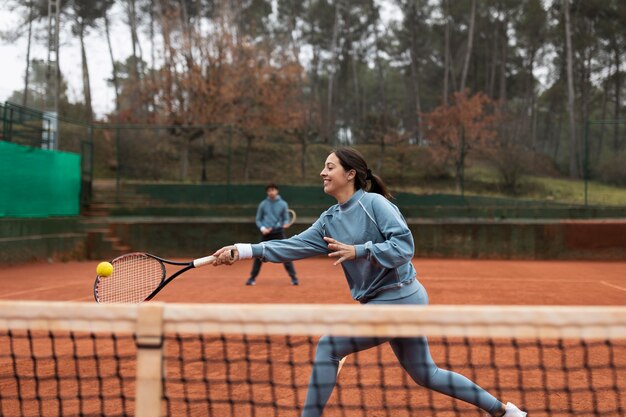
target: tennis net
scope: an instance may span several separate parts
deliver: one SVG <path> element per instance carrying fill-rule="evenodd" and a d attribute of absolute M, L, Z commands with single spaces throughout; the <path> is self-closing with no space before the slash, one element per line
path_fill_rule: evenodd
<path fill-rule="evenodd" d="M 198 305 L 148 303 L 141 305 L 100 305 L 77 303 L 21 302 L 1 301 L 0 306 L 0 415 L 49 416 L 99 415 L 110 416 L 299 416 L 302 412 L 319 335 L 332 334 L 351 338 L 376 337 L 382 342 L 395 337 L 427 336 L 432 356 L 439 367 L 465 375 L 501 400 L 512 402 L 529 412 L 529 416 L 624 416 L 626 411 L 626 307 L 382 306 L 340 305 Z M 337 383 L 323 416 L 485 416 L 485 412 L 466 403 L 418 386 L 401 367 L 388 342 L 347 357 L 338 375 Z"/>

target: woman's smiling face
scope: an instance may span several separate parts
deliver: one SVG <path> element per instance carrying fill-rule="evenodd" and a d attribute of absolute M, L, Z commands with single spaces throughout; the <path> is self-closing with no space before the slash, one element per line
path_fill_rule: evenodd
<path fill-rule="evenodd" d="M 339 197 L 346 195 L 352 195 L 354 192 L 354 188 L 353 179 L 355 174 L 354 169 L 346 172 L 335 154 L 331 153 L 327 158 L 325 162 L 324 167 L 320 174 L 323 180 L 323 187 L 325 193 L 336 198 L 341 203 L 344 199 Z"/>

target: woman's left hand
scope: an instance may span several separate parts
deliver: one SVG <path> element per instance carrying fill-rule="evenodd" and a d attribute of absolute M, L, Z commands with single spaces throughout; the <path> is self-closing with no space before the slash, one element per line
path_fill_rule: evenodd
<path fill-rule="evenodd" d="M 338 241 L 332 238 L 328 237 L 324 237 L 324 240 L 328 243 L 328 247 L 332 252 L 327 256 L 332 257 L 336 257 L 340 258 L 332 265 L 337 265 L 347 260 L 351 260 L 356 258 L 356 250 L 354 246 L 345 244 Z"/>

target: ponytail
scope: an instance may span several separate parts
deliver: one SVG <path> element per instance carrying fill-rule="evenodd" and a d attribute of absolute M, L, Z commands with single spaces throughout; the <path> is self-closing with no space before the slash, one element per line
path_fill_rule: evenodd
<path fill-rule="evenodd" d="M 356 173 L 354 182 L 355 186 L 355 190 L 363 189 L 369 192 L 381 194 L 386 198 L 389 199 L 393 198 L 386 185 L 382 179 L 377 175 L 373 174 L 371 170 L 367 168 L 367 163 L 362 155 L 356 150 L 352 148 L 339 148 L 333 152 L 339 160 L 345 171 L 355 170 Z"/>
<path fill-rule="evenodd" d="M 378 176 L 374 174 L 371 174 L 370 185 L 367 191 L 370 192 L 377 193 L 382 195 L 389 200 L 393 198 L 392 194 L 389 191 L 386 185 L 382 179 Z"/>

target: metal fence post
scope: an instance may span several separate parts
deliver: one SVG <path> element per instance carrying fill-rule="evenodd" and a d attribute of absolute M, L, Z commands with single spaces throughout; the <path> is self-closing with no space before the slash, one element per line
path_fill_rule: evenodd
<path fill-rule="evenodd" d="M 120 203 L 120 191 L 121 173 L 122 165 L 120 159 L 120 146 L 121 142 L 120 135 L 120 128 L 116 124 L 115 129 L 115 143 L 116 151 L 115 149 L 116 159 L 116 180 L 115 193 L 116 203 Z"/>
<path fill-rule="evenodd" d="M 94 155 L 93 157 L 94 141 L 93 137 L 94 133 L 94 129 L 92 125 L 88 125 L 88 140 L 81 140 L 81 182 L 80 199 L 82 207 L 84 208 L 90 205 L 92 200 L 93 169 Z"/>
<path fill-rule="evenodd" d="M 589 170 L 589 134 L 590 122 L 588 119 L 585 123 L 584 144 L 583 174 L 584 178 L 584 206 L 587 207 L 588 205 L 588 192 Z"/>
<path fill-rule="evenodd" d="M 232 125 L 229 125 L 228 132 L 228 149 L 227 170 L 227 184 L 230 189 L 231 182 L 231 178 L 232 156 L 232 143 L 233 129 Z"/>

